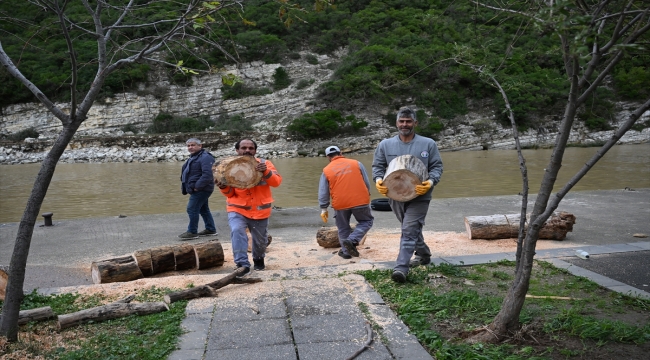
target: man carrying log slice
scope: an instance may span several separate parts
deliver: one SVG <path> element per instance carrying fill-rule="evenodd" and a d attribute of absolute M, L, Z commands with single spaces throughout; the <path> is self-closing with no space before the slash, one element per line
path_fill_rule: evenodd
<path fill-rule="evenodd" d="M 267 231 L 269 218 L 272 211 L 272 199 L 271 187 L 276 187 L 281 184 L 282 178 L 272 163 L 264 159 L 255 158 L 257 163 L 255 170 L 262 173 L 261 181 L 256 185 L 246 189 L 233 187 L 219 182 L 219 180 L 214 180 L 221 192 L 226 198 L 229 225 L 231 229 L 231 238 L 234 261 L 238 268 L 244 267 L 245 271 L 240 276 L 250 273 L 250 263 L 248 257 L 248 238 L 246 228 L 250 231 L 252 239 L 252 250 L 254 269 L 259 271 L 265 268 L 264 258 L 268 242 L 268 236 Z M 256 154 L 257 144 L 251 139 L 242 139 L 235 144 L 236 154 L 244 156 L 252 156 Z"/>
<path fill-rule="evenodd" d="M 345 158 L 337 146 L 330 146 L 324 152 L 330 162 L 324 169 L 320 179 L 318 196 L 322 219 L 326 224 L 328 220 L 328 207 L 330 203 L 330 196 L 332 200 L 331 204 L 335 212 L 334 216 L 338 232 L 339 241 L 341 245 L 338 255 L 343 258 L 359 257 L 357 246 L 372 226 L 374 221 L 369 204 L 370 200 L 370 183 L 364 166 L 358 161 Z M 358 223 L 353 232 L 350 226 L 350 219 L 353 215 Z"/>
<path fill-rule="evenodd" d="M 186 141 L 187 148 L 190 154 L 189 159 L 183 164 L 181 173 L 182 193 L 184 195 L 190 194 L 190 198 L 187 206 L 187 211 L 189 218 L 189 224 L 186 232 L 178 236 L 183 240 L 195 239 L 201 236 L 210 236 L 217 235 L 216 227 L 211 213 L 209 208 L 208 201 L 214 190 L 214 186 L 212 170 L 212 166 L 214 162 L 214 157 L 203 148 L 200 139 L 192 138 Z M 205 225 L 205 230 L 198 232 L 199 215 L 202 217 Z"/>
<path fill-rule="evenodd" d="M 416 197 L 411 200 L 403 202 L 388 198 L 392 210 L 401 224 L 400 248 L 392 276 L 393 281 L 401 283 L 405 282 L 410 267 L 430 264 L 431 251 L 424 241 L 422 231 L 432 195 L 433 188 L 439 181 L 443 171 L 443 165 L 437 145 L 434 140 L 415 134 L 415 128 L 417 124 L 416 114 L 409 107 L 403 107 L 398 110 L 396 125 L 399 132 L 397 136 L 382 140 L 375 151 L 373 161 L 372 168 L 377 190 L 386 197 L 389 192 L 388 186 L 384 186 L 383 181 L 389 163 L 394 159 L 400 156 L 409 154 L 422 161 L 428 170 L 428 179 L 415 186 Z M 410 259 L 415 252 L 415 258 Z"/>

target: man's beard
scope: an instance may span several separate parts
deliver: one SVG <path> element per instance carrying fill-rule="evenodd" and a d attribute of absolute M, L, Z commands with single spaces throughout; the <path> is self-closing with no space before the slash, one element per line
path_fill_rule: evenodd
<path fill-rule="evenodd" d="M 414 129 L 415 128 L 402 128 L 404 129 L 399 129 L 399 133 L 404 136 L 407 136 L 413 133 Z"/>

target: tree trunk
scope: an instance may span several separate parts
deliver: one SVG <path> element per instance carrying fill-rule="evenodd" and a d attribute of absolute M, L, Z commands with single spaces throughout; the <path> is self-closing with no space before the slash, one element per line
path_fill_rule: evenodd
<path fill-rule="evenodd" d="M 392 160 L 388 165 L 382 184 L 388 188 L 387 198 L 402 202 L 408 201 L 418 196 L 415 191 L 415 186 L 419 185 L 429 177 L 427 168 L 421 160 L 411 155 L 402 155 Z"/>
<path fill-rule="evenodd" d="M 128 303 L 116 303 L 109 304 L 68 314 L 58 316 L 58 329 L 60 330 L 91 321 L 101 321 L 119 318 L 135 314 L 140 315 L 145 315 L 168 311 L 169 307 L 163 302 Z"/>
<path fill-rule="evenodd" d="M 154 274 L 153 270 L 153 266 L 151 256 L 150 249 L 146 249 L 144 250 L 138 250 L 133 253 L 133 257 L 135 260 L 142 273 L 145 277 L 150 276 Z"/>
<path fill-rule="evenodd" d="M 54 318 L 56 317 L 50 306 L 45 307 L 38 308 L 27 310 L 23 310 L 19 312 L 18 325 L 22 325 L 29 322 L 42 321 Z M 0 318 L 1 321 L 1 315 Z"/>
<path fill-rule="evenodd" d="M 194 248 L 189 244 L 181 244 L 172 246 L 174 254 L 175 260 L 175 267 L 177 271 L 191 269 L 196 268 L 196 257 L 194 252 Z"/>
<path fill-rule="evenodd" d="M 518 238 L 519 233 L 521 214 L 496 214 L 487 216 L 471 216 L 465 217 L 465 224 L 467 233 L 469 239 L 481 239 L 488 240 L 497 239 Z M 575 222 L 575 215 L 565 212 L 555 213 L 546 221 L 540 231 L 539 239 L 561 240 L 565 239 L 567 232 L 571 231 Z"/>
<path fill-rule="evenodd" d="M 263 280 L 256 278 L 240 278 L 236 276 L 240 274 L 244 271 L 244 268 L 242 267 L 218 280 L 205 285 L 179 291 L 166 294 L 164 297 L 164 302 L 168 304 L 182 300 L 188 300 L 200 297 L 209 297 L 216 296 L 216 290 L 221 288 L 230 284 L 241 284 L 261 282 Z"/>
<path fill-rule="evenodd" d="M 317 232 L 316 236 L 317 244 L 325 248 L 340 248 L 341 246 L 339 240 L 337 227 L 321 227 Z M 361 245 L 365 242 L 367 235 L 366 235 L 360 240 L 359 245 Z M 356 224 L 351 226 L 353 230 L 356 228 Z"/>
<path fill-rule="evenodd" d="M 37 175 L 17 232 L 15 243 L 11 258 L 10 265 L 11 272 L 8 279 L 5 298 L 2 310 L 2 319 L 0 323 L 0 336 L 5 336 L 10 343 L 17 341 L 20 305 L 24 296 L 23 289 L 26 265 L 32 238 L 34 226 L 37 219 L 46 193 L 49 186 L 59 159 L 81 123 L 85 117 L 85 113 L 77 117 L 82 120 L 74 121 L 69 117 L 57 139 L 46 156 Z"/>
<path fill-rule="evenodd" d="M 195 244 L 193 245 L 194 251 L 196 258 L 197 269 L 201 270 L 213 267 L 222 266 L 224 262 L 224 256 L 223 249 L 221 245 L 218 241 L 208 241 L 210 242 Z"/>
<path fill-rule="evenodd" d="M 244 189 L 252 188 L 260 182 L 263 174 L 255 169 L 258 163 L 256 159 L 252 156 L 232 156 L 221 159 L 213 164 L 213 174 L 215 181 L 221 184 Z"/>
<path fill-rule="evenodd" d="M 171 271 L 175 271 L 175 260 L 174 251 L 171 246 L 162 246 L 158 247 L 149 249 L 151 255 L 153 274 L 158 274 L 164 272 Z"/>
<path fill-rule="evenodd" d="M 94 262 L 91 265 L 91 273 L 93 281 L 96 284 L 116 282 L 124 282 L 139 279 L 144 277 L 133 256 L 129 255 L 123 257 L 110 259 Z"/>

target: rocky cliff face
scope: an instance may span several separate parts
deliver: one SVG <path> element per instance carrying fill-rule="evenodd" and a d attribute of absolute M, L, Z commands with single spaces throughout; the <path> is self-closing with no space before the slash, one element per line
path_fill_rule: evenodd
<path fill-rule="evenodd" d="M 125 93 L 96 102 L 62 158 L 61 162 L 134 162 L 179 161 L 187 158 L 184 141 L 191 136 L 200 137 L 215 156 L 233 154 L 233 145 L 242 135 L 235 136 L 226 132 L 208 132 L 196 134 L 172 134 L 156 136 L 140 134 L 124 133 L 121 129 L 126 125 L 132 125 L 142 131 L 151 124 L 154 117 L 162 112 L 182 116 L 195 116 L 203 115 L 215 118 L 221 115 L 241 115 L 254 124 L 255 131 L 242 136 L 252 137 L 259 143 L 258 155 L 269 158 L 280 157 L 319 156 L 328 145 L 337 144 L 347 153 L 370 153 L 382 139 L 396 134 L 394 123 L 389 124 L 383 119 L 394 109 L 373 104 L 358 107 L 355 111 L 356 116 L 367 121 L 369 125 L 362 134 L 308 142 L 292 140 L 283 131 L 288 123 L 302 114 L 322 110 L 316 96 L 316 88 L 330 78 L 333 73 L 331 65 L 340 59 L 336 56 L 319 55 L 316 66 L 301 60 L 284 65 L 255 62 L 224 70 L 242 78 L 246 85 L 253 87 L 272 87 L 274 70 L 283 66 L 293 81 L 291 87 L 266 95 L 223 101 L 221 74 L 195 78 L 191 87 L 183 87 L 171 84 L 162 78 L 152 78 L 149 86 L 143 86 L 135 93 Z M 60 122 L 39 103 L 14 105 L 4 108 L 0 114 L 0 134 L 8 135 L 32 127 L 42 135 L 37 139 L 28 139 L 20 143 L 0 143 L 0 164 L 13 164 L 41 162 L 61 128 Z M 495 149 L 514 149 L 515 145 L 509 128 L 504 128 L 495 121 L 495 109 L 488 103 L 470 103 L 471 112 L 446 122 L 446 128 L 437 141 L 442 151 Z M 543 128 L 520 134 L 522 146 L 552 146 L 556 133 L 556 121 L 548 120 Z M 611 137 L 612 131 L 591 132 L 579 123 L 572 129 L 570 143 L 602 143 Z M 640 132 L 630 130 L 620 143 L 638 143 L 650 141 L 650 128 Z M 636 104 L 621 103 L 618 119 L 625 119 Z M 312 84 L 300 90 L 296 86 L 301 79 L 309 80 Z M 640 122 L 650 119 L 649 111 Z"/>

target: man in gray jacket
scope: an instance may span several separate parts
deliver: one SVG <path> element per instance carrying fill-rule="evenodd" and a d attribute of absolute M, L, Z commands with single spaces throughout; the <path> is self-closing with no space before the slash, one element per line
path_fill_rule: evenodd
<path fill-rule="evenodd" d="M 183 195 L 189 194 L 190 196 L 187 207 L 187 211 L 189 218 L 189 224 L 186 232 L 178 236 L 183 240 L 195 239 L 201 236 L 212 236 L 217 235 L 215 224 L 211 212 L 209 208 L 208 201 L 214 190 L 215 185 L 212 170 L 212 166 L 214 163 L 214 157 L 208 152 L 202 148 L 202 144 L 200 139 L 192 138 L 186 141 L 187 148 L 190 154 L 189 159 L 182 165 L 181 180 L 181 189 Z M 205 225 L 205 230 L 198 232 L 198 227 L 199 217 L 202 217 Z"/>
<path fill-rule="evenodd" d="M 377 190 L 383 195 L 387 195 L 389 190 L 386 186 L 383 186 L 383 180 L 388 164 L 397 157 L 409 154 L 421 160 L 428 170 L 429 179 L 416 186 L 414 191 L 419 195 L 410 201 L 402 202 L 388 199 L 392 210 L 401 224 L 400 248 L 392 276 L 393 281 L 401 283 L 405 282 L 410 267 L 430 264 L 431 251 L 424 241 L 422 231 L 425 221 L 434 186 L 439 182 L 443 171 L 443 165 L 436 142 L 432 139 L 415 134 L 415 128 L 417 121 L 415 113 L 409 107 L 401 107 L 398 112 L 396 123 L 399 133 L 394 137 L 382 140 L 375 151 L 372 166 L 373 179 L 375 180 Z M 411 259 L 415 252 L 415 257 Z"/>

